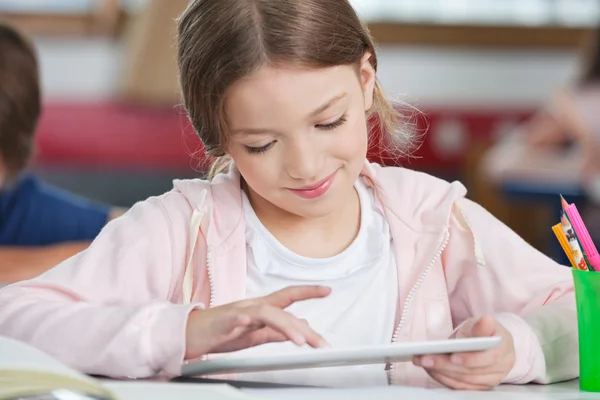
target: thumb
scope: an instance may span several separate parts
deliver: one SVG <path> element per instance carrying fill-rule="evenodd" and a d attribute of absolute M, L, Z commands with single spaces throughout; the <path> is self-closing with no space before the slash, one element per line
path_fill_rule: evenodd
<path fill-rule="evenodd" d="M 464 324 L 459 330 L 457 334 L 457 338 L 482 337 L 489 337 L 494 335 L 496 331 L 496 325 L 495 321 L 492 317 L 487 316 L 479 318 L 472 318 L 466 322 Z"/>

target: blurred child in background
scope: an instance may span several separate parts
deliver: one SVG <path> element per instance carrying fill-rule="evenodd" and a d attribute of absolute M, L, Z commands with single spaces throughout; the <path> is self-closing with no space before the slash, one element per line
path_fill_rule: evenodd
<path fill-rule="evenodd" d="M 96 204 L 58 189 L 42 182 L 25 170 L 34 149 L 34 137 L 41 109 L 41 97 L 36 54 L 31 43 L 15 29 L 5 24 L 0 24 L 0 283 L 7 283 L 34 277 L 87 247 L 109 220 L 120 214 L 120 210 Z"/>

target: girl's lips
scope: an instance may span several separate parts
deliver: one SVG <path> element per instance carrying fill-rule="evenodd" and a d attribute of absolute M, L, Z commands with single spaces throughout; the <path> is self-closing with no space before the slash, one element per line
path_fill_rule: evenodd
<path fill-rule="evenodd" d="M 331 186 L 334 180 L 337 173 L 337 169 L 333 174 L 321 181 L 313 185 L 302 188 L 294 189 L 290 189 L 292 192 L 300 197 L 307 199 L 314 199 L 319 197 L 326 193 Z"/>

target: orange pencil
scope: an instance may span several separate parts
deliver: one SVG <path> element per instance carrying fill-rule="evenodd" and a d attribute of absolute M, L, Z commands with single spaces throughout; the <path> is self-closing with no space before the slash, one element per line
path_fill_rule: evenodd
<path fill-rule="evenodd" d="M 563 250 L 567 256 L 573 268 L 579 269 L 574 259 L 566 237 L 563 231 L 560 222 L 552 227 L 552 229 L 560 244 Z"/>
<path fill-rule="evenodd" d="M 589 269 L 587 262 L 584 257 L 583 253 L 574 230 L 569 221 L 565 213 L 562 214 L 560 224 L 563 232 L 568 242 L 571 253 L 575 263 L 577 265 L 577 269 L 584 270 L 588 271 Z"/>

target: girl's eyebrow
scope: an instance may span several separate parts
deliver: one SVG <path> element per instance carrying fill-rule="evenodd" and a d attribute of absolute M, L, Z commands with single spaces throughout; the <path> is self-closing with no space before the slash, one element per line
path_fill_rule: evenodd
<path fill-rule="evenodd" d="M 314 117 L 325 111 L 339 101 L 347 96 L 346 92 L 335 96 L 330 99 L 310 113 L 308 117 Z M 241 128 L 233 131 L 232 133 L 233 135 L 238 134 L 258 134 L 271 132 L 273 131 L 269 129 L 257 128 Z"/>
<path fill-rule="evenodd" d="M 322 105 L 320 106 L 309 114 L 310 117 L 314 117 L 328 109 L 330 107 L 337 102 L 347 96 L 347 93 L 344 92 L 344 93 L 337 95 L 333 97 Z"/>

